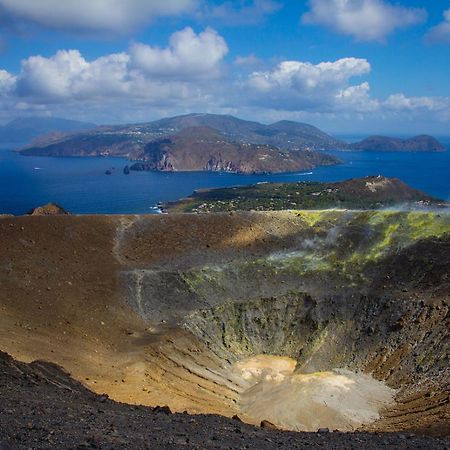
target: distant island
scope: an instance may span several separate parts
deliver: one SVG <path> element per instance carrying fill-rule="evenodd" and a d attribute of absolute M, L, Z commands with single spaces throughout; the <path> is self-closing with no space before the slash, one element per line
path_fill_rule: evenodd
<path fill-rule="evenodd" d="M 310 182 L 284 183 L 259 183 L 255 185 L 213 189 L 198 190 L 187 198 L 164 205 L 164 211 L 169 212 L 193 212 L 202 213 L 250 210 L 267 211 L 294 209 L 320 209 L 335 208 L 358 209 L 377 209 L 401 204 L 415 207 L 438 206 L 450 206 L 442 200 L 434 198 L 407 185 L 399 179 L 380 176 L 370 176 L 357 179 L 352 179 L 340 182 Z"/>
<path fill-rule="evenodd" d="M 405 140 L 379 136 L 370 137 L 359 142 L 350 144 L 336 139 L 311 125 L 290 121 L 282 121 L 267 125 L 226 115 L 204 114 L 188 114 L 147 123 L 115 126 L 101 126 L 84 131 L 52 134 L 35 139 L 33 145 L 21 149 L 21 154 L 27 156 L 78 157 L 96 157 L 100 156 L 123 157 L 135 162 L 128 165 L 130 171 L 220 171 L 247 174 L 273 173 L 309 170 L 317 166 L 339 164 L 339 159 L 323 152 L 334 150 L 347 151 L 357 150 L 372 151 L 416 151 L 433 152 L 446 150 L 434 137 L 424 135 Z"/>
<path fill-rule="evenodd" d="M 24 117 L 12 120 L 4 125 L 0 125 L 0 146 L 8 145 L 17 146 L 30 145 L 35 139 L 40 138 L 43 140 L 44 144 L 48 143 L 51 139 L 59 139 L 67 136 L 67 133 L 84 131 L 97 127 L 93 123 L 59 118 L 47 117 Z M 38 139 L 34 144 L 40 144 Z"/>
<path fill-rule="evenodd" d="M 359 142 L 353 143 L 348 146 L 350 150 L 377 151 L 384 151 L 419 152 L 441 152 L 447 150 L 438 140 L 431 136 L 425 135 L 421 135 L 408 139 L 404 139 L 380 136 L 371 136 Z"/>

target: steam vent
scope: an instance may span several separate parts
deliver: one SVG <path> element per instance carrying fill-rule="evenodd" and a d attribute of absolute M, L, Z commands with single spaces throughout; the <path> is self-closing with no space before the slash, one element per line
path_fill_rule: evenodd
<path fill-rule="evenodd" d="M 316 432 L 320 429 L 373 432 L 395 432 L 446 436 L 450 430 L 449 310 L 450 296 L 450 214 L 428 212 L 358 211 L 328 210 L 193 215 L 189 214 L 150 216 L 37 216 L 0 218 L 0 349 L 17 360 L 16 366 L 38 360 L 59 365 L 74 383 L 112 401 L 147 406 L 167 405 L 173 413 L 238 416 L 244 423 L 258 425 L 264 420 L 283 430 Z"/>

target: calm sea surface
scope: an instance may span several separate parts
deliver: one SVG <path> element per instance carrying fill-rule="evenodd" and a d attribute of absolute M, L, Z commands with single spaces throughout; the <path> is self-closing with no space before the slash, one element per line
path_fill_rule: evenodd
<path fill-rule="evenodd" d="M 151 213 L 156 211 L 152 208 L 159 202 L 172 201 L 190 195 L 195 189 L 250 184 L 263 181 L 274 182 L 287 182 L 313 180 L 326 181 L 334 181 L 369 175 L 382 175 L 399 178 L 416 188 L 443 199 L 450 200 L 450 151 L 443 153 L 410 153 L 330 152 L 343 160 L 343 164 L 330 167 L 322 167 L 306 172 L 272 175 L 253 175 L 249 176 L 201 172 L 175 173 L 145 172 L 133 172 L 129 175 L 123 175 L 123 168 L 128 162 L 123 158 L 68 158 L 24 157 L 12 151 L 0 150 L 0 213 L 23 214 L 33 207 L 54 201 L 73 213 Z M 114 168 L 112 175 L 105 175 L 105 170 Z M 450 147 L 450 138 L 444 142 Z"/>

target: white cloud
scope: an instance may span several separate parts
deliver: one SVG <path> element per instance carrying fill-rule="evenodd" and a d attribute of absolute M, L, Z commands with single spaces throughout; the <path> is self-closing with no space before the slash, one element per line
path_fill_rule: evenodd
<path fill-rule="evenodd" d="M 429 31 L 427 35 L 427 39 L 431 42 L 450 42 L 450 8 L 443 12 L 444 21 L 434 27 Z"/>
<path fill-rule="evenodd" d="M 283 61 L 270 70 L 252 72 L 245 83 L 241 85 L 240 94 L 241 101 L 246 102 L 246 106 L 266 111 L 270 111 L 272 115 L 313 114 L 324 116 L 344 114 L 349 118 L 371 117 L 377 119 L 390 117 L 394 122 L 401 117 L 426 117 L 428 121 L 432 117 L 438 121 L 448 121 L 450 117 L 450 97 L 408 97 L 401 93 L 391 95 L 386 99 L 375 98 L 371 96 L 369 83 L 365 81 L 358 84 L 352 84 L 353 78 L 367 75 L 371 70 L 370 64 L 366 59 L 344 58 L 333 62 L 324 62 L 317 64 L 298 61 Z"/>
<path fill-rule="evenodd" d="M 3 23 L 16 28 L 22 28 L 29 25 L 45 28 L 75 32 L 128 34 L 139 28 L 151 23 L 156 19 L 163 17 L 176 17 L 186 15 L 202 20 L 216 20 L 229 25 L 258 24 L 269 15 L 281 9 L 282 5 L 278 0 L 249 0 L 213 2 L 206 0 L 0 0 L 0 18 Z"/>
<path fill-rule="evenodd" d="M 17 84 L 16 91 L 19 96 L 32 98 L 38 101 L 50 102 L 61 101 L 68 98 L 86 98 L 90 96 L 99 97 L 111 94 L 127 93 L 128 77 L 128 72 L 127 68 L 129 57 L 126 53 L 111 54 L 89 62 L 84 58 L 78 50 L 61 50 L 49 58 L 38 56 L 32 56 L 22 62 L 22 69 L 17 78 Z"/>
<path fill-rule="evenodd" d="M 14 88 L 16 81 L 16 77 L 4 70 L 0 70 L 0 96 L 1 94 L 5 95 L 11 92 Z"/>
<path fill-rule="evenodd" d="M 28 114 L 51 114 L 57 116 L 70 117 L 102 123 L 148 120 L 150 114 L 154 117 L 194 111 L 209 111 L 223 102 L 221 98 L 226 81 L 221 76 L 222 60 L 227 50 L 226 42 L 210 28 L 198 35 L 188 28 L 172 35 L 171 44 L 165 49 L 144 46 L 147 50 L 152 48 L 150 61 L 141 57 L 141 67 L 135 59 L 134 46 L 127 52 L 109 54 L 90 61 L 77 50 L 60 50 L 50 57 L 32 56 L 22 61 L 21 69 L 17 75 L 0 69 L 0 121 L 9 119 L 13 116 Z"/>
<path fill-rule="evenodd" d="M 403 28 L 423 22 L 427 15 L 425 10 L 414 8 L 408 8 L 401 6 L 390 4 L 383 0 L 309 0 L 310 10 L 302 16 L 303 23 L 321 25 L 329 28 L 339 33 L 351 35 L 361 41 L 383 41 L 398 28 Z"/>
<path fill-rule="evenodd" d="M 332 62 L 324 62 L 317 64 L 298 61 L 283 61 L 270 71 L 259 71 L 251 73 L 245 87 L 252 93 L 251 100 L 255 103 L 276 109 L 295 110 L 334 110 L 338 104 L 343 105 L 350 101 L 350 96 L 354 99 L 356 95 L 361 99 L 361 93 L 367 92 L 369 87 L 367 83 L 359 86 L 348 86 L 351 78 L 369 73 L 371 69 L 369 62 L 365 59 L 351 58 L 345 58 Z"/>
<path fill-rule="evenodd" d="M 190 27 L 173 34 L 170 39 L 170 45 L 166 48 L 162 49 L 142 44 L 133 44 L 128 52 L 110 54 L 88 62 L 78 50 L 61 50 L 51 57 L 33 56 L 23 60 L 20 73 L 15 77 L 5 71 L 0 72 L 0 90 L 14 91 L 15 95 L 30 102 L 54 103 L 75 100 L 97 99 L 128 96 L 134 98 L 144 98 L 148 101 L 163 101 L 165 95 L 169 103 L 171 99 L 191 95 L 201 95 L 201 83 L 196 84 L 194 80 L 201 80 L 206 87 L 209 80 L 220 76 L 221 63 L 228 50 L 225 40 L 213 30 L 209 28 L 197 35 Z"/>
<path fill-rule="evenodd" d="M 369 125 L 383 120 L 387 123 L 411 123 L 415 120 L 421 123 L 450 123 L 450 97 L 408 97 L 401 92 L 384 99 L 372 97 L 369 84 L 365 79 L 353 81 L 370 73 L 371 67 L 367 59 L 349 58 L 315 64 L 301 61 L 285 61 L 275 64 L 265 61 L 265 70 L 251 70 L 245 61 L 231 73 L 223 63 L 227 48 L 226 41 L 210 28 L 196 35 L 190 28 L 173 35 L 167 48 L 158 48 L 140 44 L 133 44 L 128 52 L 108 54 L 90 61 L 77 50 L 60 50 L 51 57 L 33 56 L 24 60 L 18 75 L 0 69 L 0 120 L 23 114 L 49 114 L 94 121 L 100 123 L 144 121 L 158 117 L 198 111 L 233 114 L 253 119 L 284 118 L 310 120 L 318 124 L 329 122 L 333 126 L 340 123 L 366 120 Z"/>
<path fill-rule="evenodd" d="M 368 82 L 364 82 L 359 85 L 351 86 L 340 91 L 335 97 L 335 109 L 337 110 L 354 111 L 359 113 L 364 112 L 373 112 L 378 110 L 380 106 L 380 102 L 378 100 L 370 98 L 370 86 Z"/>
<path fill-rule="evenodd" d="M 174 16 L 196 11 L 199 0 L 67 0 L 0 0 L 0 14 L 14 22 L 30 23 L 35 25 L 57 29 L 81 30 L 126 33 L 150 22 L 157 17 L 166 16 Z"/>
<path fill-rule="evenodd" d="M 228 52 L 228 48 L 224 39 L 215 31 L 210 28 L 196 35 L 192 29 L 188 27 L 173 34 L 170 39 L 170 44 L 168 48 L 162 49 L 139 43 L 132 45 L 130 50 L 131 66 L 151 76 L 168 76 L 174 78 L 210 78 L 219 75 L 219 64 Z"/>
<path fill-rule="evenodd" d="M 22 61 L 21 71 L 16 75 L 0 69 L 0 116 L 7 116 L 15 111 L 32 111 L 41 110 L 63 116 L 72 115 L 79 118 L 84 114 L 95 121 L 145 120 L 150 112 L 160 111 L 162 116 L 170 110 L 185 112 L 193 110 L 208 110 L 210 106 L 219 103 L 224 81 L 222 76 L 223 60 L 228 50 L 225 40 L 211 28 L 197 34 L 189 27 L 172 35 L 167 48 L 159 48 L 141 44 L 133 44 L 128 52 L 108 54 L 93 60 L 88 60 L 77 50 L 60 50 L 50 57 L 32 56 Z"/>
<path fill-rule="evenodd" d="M 384 103 L 384 105 L 387 109 L 395 111 L 412 112 L 437 112 L 450 113 L 450 98 L 446 97 L 429 97 L 425 96 L 419 97 L 407 97 L 402 93 L 398 93 L 390 96 L 388 98 Z"/>

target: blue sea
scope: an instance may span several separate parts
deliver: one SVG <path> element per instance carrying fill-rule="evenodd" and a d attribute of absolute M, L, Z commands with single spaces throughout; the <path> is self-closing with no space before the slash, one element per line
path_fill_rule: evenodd
<path fill-rule="evenodd" d="M 8 150 L 0 150 L 0 213 L 23 214 L 32 208 L 50 202 L 56 202 L 72 213 L 89 214 L 110 213 L 114 214 L 155 213 L 158 202 L 173 201 L 189 195 L 196 189 L 252 184 L 259 182 L 290 182 L 311 180 L 324 181 L 336 181 L 370 175 L 381 175 L 399 178 L 414 187 L 439 198 L 450 200 L 450 151 L 442 153 L 413 153 L 327 152 L 335 155 L 343 161 L 341 165 L 317 168 L 311 171 L 276 175 L 242 175 L 202 172 L 167 173 L 155 172 L 132 172 L 128 175 L 123 175 L 123 168 L 129 162 L 122 158 L 69 158 L 25 157 Z M 105 175 L 105 170 L 112 170 L 112 175 Z M 444 142 L 450 147 L 450 138 Z"/>

